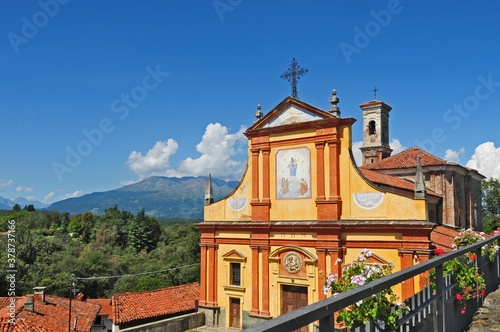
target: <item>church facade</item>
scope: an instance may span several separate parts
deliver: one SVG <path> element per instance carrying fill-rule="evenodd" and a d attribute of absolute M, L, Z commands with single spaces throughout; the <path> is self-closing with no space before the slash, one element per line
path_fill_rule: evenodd
<path fill-rule="evenodd" d="M 362 249 L 367 248 L 373 252 L 373 262 L 394 265 L 395 272 L 428 259 L 433 248 L 431 234 L 438 224 L 430 218 L 429 208 L 437 210 L 444 196 L 425 187 L 426 180 L 420 163 L 417 159 L 412 181 L 368 168 L 368 164 L 359 168 L 353 160 L 351 130 L 355 118 L 341 118 L 335 90 L 329 112 L 322 110 L 289 96 L 246 131 L 249 147 L 247 169 L 238 187 L 227 197 L 214 203 L 208 183 L 204 221 L 196 226 L 201 230 L 201 260 L 200 305 L 206 312 L 209 325 L 243 328 L 299 308 L 325 298 L 322 288 L 324 283 L 322 275 L 342 273 L 339 260 L 350 262 L 354 260 Z M 388 114 L 391 108 L 378 100 L 362 105 L 365 134 L 364 157 L 372 166 L 389 158 L 391 152 L 388 142 Z M 397 286 L 395 290 L 402 300 L 410 296 L 424 287 L 424 276 L 418 276 Z"/>

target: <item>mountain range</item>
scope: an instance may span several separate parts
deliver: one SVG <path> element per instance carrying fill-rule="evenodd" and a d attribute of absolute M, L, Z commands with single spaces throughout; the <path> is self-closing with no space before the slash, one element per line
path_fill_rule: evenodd
<path fill-rule="evenodd" d="M 97 192 L 56 202 L 45 209 L 76 214 L 89 211 L 95 214 L 103 214 L 105 209 L 117 205 L 118 209 L 125 210 L 135 213 L 143 208 L 148 215 L 157 217 L 203 219 L 204 199 L 208 177 L 190 177 L 176 178 L 152 176 L 143 180 L 117 189 L 104 192 Z M 215 200 L 222 199 L 232 192 L 240 182 L 236 181 L 228 181 L 212 178 L 213 187 Z"/>
<path fill-rule="evenodd" d="M 11 210 L 14 205 L 17 204 L 22 208 L 25 206 L 32 204 L 35 208 L 36 209 L 42 209 L 48 207 L 49 205 L 43 203 L 37 200 L 30 200 L 20 197 L 19 197 L 15 199 L 8 199 L 1 196 L 0 197 L 0 210 Z"/>

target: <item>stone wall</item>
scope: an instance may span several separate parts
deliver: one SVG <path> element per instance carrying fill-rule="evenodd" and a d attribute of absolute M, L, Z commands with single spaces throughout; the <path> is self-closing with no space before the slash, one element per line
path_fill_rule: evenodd
<path fill-rule="evenodd" d="M 180 332 L 190 330 L 205 325 L 205 316 L 204 312 L 196 312 L 162 320 L 155 322 L 148 323 L 136 326 L 130 326 L 126 328 L 121 328 L 115 327 L 115 332 L 161 332 L 165 331 L 174 332 Z"/>

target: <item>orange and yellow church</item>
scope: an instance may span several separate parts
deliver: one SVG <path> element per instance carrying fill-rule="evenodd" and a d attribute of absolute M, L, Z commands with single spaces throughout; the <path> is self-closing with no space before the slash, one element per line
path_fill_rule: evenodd
<path fill-rule="evenodd" d="M 264 116 L 256 112 L 257 120 L 246 132 L 249 147 L 247 168 L 239 185 L 229 196 L 214 203 L 210 180 L 207 188 L 204 221 L 196 226 L 201 230 L 201 280 L 200 307 L 206 311 L 208 324 L 224 327 L 244 328 L 325 298 L 322 275 L 330 273 L 340 274 L 340 264 L 336 264 L 337 259 L 352 261 L 364 247 L 373 251 L 374 262 L 395 265 L 394 272 L 428 259 L 432 250 L 431 233 L 436 226 L 435 221 L 429 221 L 430 210 L 434 209 L 442 198 L 440 194 L 426 188 L 419 160 L 412 175 L 414 182 L 358 167 L 353 159 L 351 131 L 355 118 L 341 118 L 335 89 L 329 111 L 325 111 L 289 96 Z M 362 105 L 365 136 L 363 154 L 372 164 L 390 156 L 388 128 L 389 106 L 379 101 L 372 101 Z M 424 276 L 408 280 L 395 288 L 399 298 L 406 299 L 424 286 Z"/>

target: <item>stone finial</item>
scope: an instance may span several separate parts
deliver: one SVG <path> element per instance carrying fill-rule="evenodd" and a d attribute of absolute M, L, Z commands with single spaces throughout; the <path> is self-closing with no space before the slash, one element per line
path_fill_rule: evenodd
<path fill-rule="evenodd" d="M 420 160 L 420 156 L 418 154 L 417 158 L 417 162 L 415 179 L 414 198 L 417 199 L 426 199 L 426 190 L 423 173 Z"/>
<path fill-rule="evenodd" d="M 337 92 L 335 89 L 332 91 L 332 95 L 333 95 L 329 100 L 329 101 L 332 105 L 329 109 L 329 113 L 335 116 L 336 117 L 340 117 L 340 109 L 337 105 L 339 102 L 339 98 L 336 96 Z"/>
<path fill-rule="evenodd" d="M 209 174 L 206 190 L 205 195 L 205 205 L 209 205 L 213 203 L 214 203 L 214 196 L 212 183 L 211 178 L 211 174 Z"/>
<path fill-rule="evenodd" d="M 257 106 L 257 112 L 254 113 L 256 114 L 254 114 L 256 118 L 255 122 L 259 121 L 263 116 L 263 113 L 261 111 L 261 106 L 259 103 Z"/>

